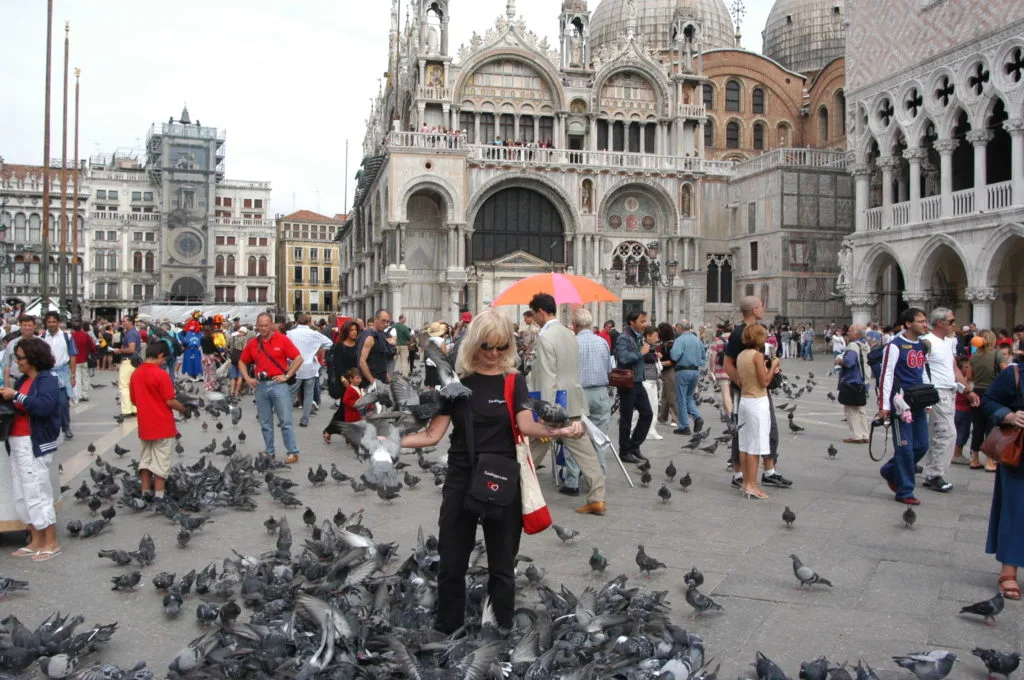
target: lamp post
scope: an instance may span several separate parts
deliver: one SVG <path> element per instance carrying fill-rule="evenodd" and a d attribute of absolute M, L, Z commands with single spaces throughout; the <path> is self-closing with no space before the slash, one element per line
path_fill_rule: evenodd
<path fill-rule="evenodd" d="M 648 277 L 652 292 L 651 311 L 651 324 L 656 323 L 656 296 L 658 287 L 671 287 L 677 275 L 679 263 L 675 260 L 665 262 L 664 276 L 662 272 L 662 264 L 658 257 L 660 250 L 660 244 L 656 241 L 652 241 L 645 246 L 648 258 Z"/>

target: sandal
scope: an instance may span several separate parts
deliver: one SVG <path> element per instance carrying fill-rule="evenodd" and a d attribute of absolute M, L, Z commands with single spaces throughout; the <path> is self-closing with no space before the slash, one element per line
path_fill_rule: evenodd
<path fill-rule="evenodd" d="M 37 553 L 37 551 L 25 546 L 13 552 L 10 556 L 14 558 L 31 557 L 35 556 Z"/>
<path fill-rule="evenodd" d="M 329 433 L 324 432 L 322 436 L 323 436 L 323 440 L 325 444 L 330 445 L 332 442 L 331 437 L 333 436 Z"/>
<path fill-rule="evenodd" d="M 1021 600 L 1021 592 L 1015 576 L 1004 576 L 999 579 L 998 583 L 1000 592 L 1004 598 L 1012 600 Z"/>
<path fill-rule="evenodd" d="M 31 558 L 33 562 L 40 562 L 47 561 L 62 554 L 59 548 L 55 550 L 42 550 L 38 552 Z"/>

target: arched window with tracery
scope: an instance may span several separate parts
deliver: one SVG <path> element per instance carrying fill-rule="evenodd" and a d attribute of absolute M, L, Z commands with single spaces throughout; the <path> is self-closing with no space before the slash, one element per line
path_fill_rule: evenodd
<path fill-rule="evenodd" d="M 133 272 L 143 272 L 143 253 L 139 251 L 135 251 L 133 254 Z"/>
<path fill-rule="evenodd" d="M 649 260 L 646 247 L 641 243 L 634 241 L 628 241 L 620 244 L 613 253 L 611 270 L 623 272 L 626 285 L 644 285 L 648 281 L 649 267 Z"/>
<path fill-rule="evenodd" d="M 215 261 L 215 276 L 223 276 L 225 269 L 224 267 L 225 263 L 225 259 L 223 255 L 217 255 Z"/>
<path fill-rule="evenodd" d="M 229 254 L 226 259 L 226 276 L 236 276 L 236 264 L 235 255 Z"/>
<path fill-rule="evenodd" d="M 116 252 L 111 251 L 107 253 L 106 263 L 108 271 L 118 271 L 117 256 Z"/>
<path fill-rule="evenodd" d="M 144 259 L 144 268 L 145 272 L 149 273 L 153 273 L 155 269 L 155 255 L 151 252 L 146 252 Z"/>
<path fill-rule="evenodd" d="M 756 150 L 764 150 L 765 146 L 765 128 L 764 124 L 760 122 L 756 122 L 753 126 L 753 148 Z"/>
<path fill-rule="evenodd" d="M 258 276 L 268 276 L 268 258 L 265 256 L 260 256 L 258 263 Z"/>
<path fill-rule="evenodd" d="M 707 255 L 706 284 L 706 302 L 723 304 L 732 303 L 733 296 L 732 267 L 732 256 L 728 254 L 716 254 L 712 253 Z"/>
<path fill-rule="evenodd" d="M 738 121 L 731 121 L 727 124 L 726 133 L 726 147 L 732 149 L 738 149 L 740 145 L 740 127 Z"/>
<path fill-rule="evenodd" d="M 258 262 L 256 256 L 249 256 L 247 264 L 247 276 L 258 276 L 257 272 Z"/>

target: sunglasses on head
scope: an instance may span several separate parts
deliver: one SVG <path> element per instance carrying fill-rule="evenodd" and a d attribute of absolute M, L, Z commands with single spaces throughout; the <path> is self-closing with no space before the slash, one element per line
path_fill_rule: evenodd
<path fill-rule="evenodd" d="M 481 343 L 480 349 L 484 351 L 498 350 L 499 352 L 503 352 L 508 350 L 510 346 L 509 344 L 499 345 L 493 345 L 486 343 Z"/>

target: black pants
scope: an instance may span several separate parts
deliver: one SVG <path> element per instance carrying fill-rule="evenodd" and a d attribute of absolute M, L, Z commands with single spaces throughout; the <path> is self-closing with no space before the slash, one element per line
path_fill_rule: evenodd
<path fill-rule="evenodd" d="M 652 406 L 642 382 L 634 382 L 632 389 L 618 388 L 618 393 L 620 400 L 619 451 L 622 456 L 639 450 L 647 435 L 654 416 Z M 631 432 L 634 409 L 640 413 L 635 430 Z"/>
<path fill-rule="evenodd" d="M 971 452 L 980 451 L 981 446 L 992 427 L 990 420 L 986 416 L 981 406 L 972 408 L 972 419 Z M 980 399 L 984 397 L 986 389 L 975 388 L 974 391 Z"/>
<path fill-rule="evenodd" d="M 475 544 L 477 525 L 482 524 L 489 574 L 488 591 L 499 627 L 511 628 L 515 603 L 514 564 L 519 548 L 522 531 L 522 502 L 519 492 L 500 517 L 480 519 L 477 515 L 464 509 L 464 505 L 472 474 L 468 468 L 450 467 L 442 492 L 443 497 L 439 518 L 439 540 L 438 603 L 435 627 L 446 634 L 454 632 L 464 624 L 466 604 L 466 575 L 470 558 Z"/>
<path fill-rule="evenodd" d="M 773 397 L 770 391 L 767 394 L 769 399 L 770 419 L 771 424 L 769 436 L 770 454 L 766 457 L 774 462 L 778 461 L 778 450 L 779 434 Z M 731 459 L 734 472 L 740 472 L 738 434 L 734 434 L 731 441 Z M 741 392 L 730 385 L 732 392 L 733 414 L 732 418 L 734 427 L 738 425 L 738 409 Z"/>

